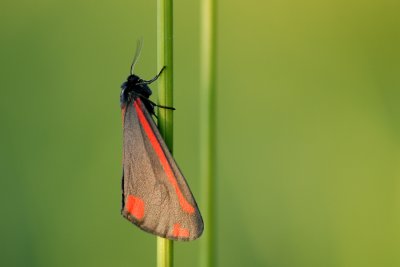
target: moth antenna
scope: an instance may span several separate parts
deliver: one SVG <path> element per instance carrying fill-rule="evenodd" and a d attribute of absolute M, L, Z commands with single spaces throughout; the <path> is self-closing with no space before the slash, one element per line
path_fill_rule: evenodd
<path fill-rule="evenodd" d="M 140 38 L 137 42 L 137 46 L 134 58 L 132 62 L 130 70 L 130 73 L 132 76 L 134 68 L 140 56 L 143 44 L 143 38 Z"/>
<path fill-rule="evenodd" d="M 162 73 L 166 67 L 165 65 L 161 70 L 155 77 L 150 80 L 140 80 L 142 81 L 137 84 L 139 85 L 146 84 L 150 84 L 157 80 Z"/>

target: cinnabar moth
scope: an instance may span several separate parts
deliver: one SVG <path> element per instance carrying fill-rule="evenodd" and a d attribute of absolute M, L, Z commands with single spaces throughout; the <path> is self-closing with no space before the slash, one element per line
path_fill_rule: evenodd
<path fill-rule="evenodd" d="M 197 239 L 203 232 L 203 221 L 195 200 L 184 177 L 173 158 L 159 132 L 155 123 L 152 118 L 156 106 L 163 108 L 172 108 L 160 106 L 148 99 L 152 93 L 148 85 L 153 82 L 162 74 L 163 68 L 158 75 L 149 81 L 143 80 L 133 73 L 133 68 L 140 54 L 141 42 L 139 42 L 127 81 L 122 84 L 120 98 L 123 122 L 123 163 L 122 186 L 122 215 L 143 230 L 159 236 L 173 240 L 181 240 L 185 241 Z"/>

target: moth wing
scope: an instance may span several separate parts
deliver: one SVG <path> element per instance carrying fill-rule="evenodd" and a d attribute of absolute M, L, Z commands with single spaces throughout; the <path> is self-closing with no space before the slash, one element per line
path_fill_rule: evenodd
<path fill-rule="evenodd" d="M 203 228 L 203 221 L 195 200 L 184 177 L 168 149 L 151 116 L 140 99 L 137 98 L 125 107 L 124 124 L 123 180 L 122 185 L 123 194 L 122 207 L 122 215 L 142 229 L 159 236 L 173 240 L 194 240 L 202 234 Z"/>

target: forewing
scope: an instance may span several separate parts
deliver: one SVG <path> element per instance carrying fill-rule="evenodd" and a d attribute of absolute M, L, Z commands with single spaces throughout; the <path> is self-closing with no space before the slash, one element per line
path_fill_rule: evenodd
<path fill-rule="evenodd" d="M 123 216 L 144 230 L 162 237 L 174 240 L 192 240 L 198 238 L 203 230 L 203 222 L 198 207 L 185 179 L 164 142 L 151 116 L 141 100 L 137 98 L 125 107 L 124 124 L 123 182 L 122 187 L 123 191 L 122 212 Z"/>

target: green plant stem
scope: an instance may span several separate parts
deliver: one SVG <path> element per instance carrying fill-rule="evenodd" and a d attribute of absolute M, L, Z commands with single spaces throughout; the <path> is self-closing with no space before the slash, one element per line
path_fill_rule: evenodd
<path fill-rule="evenodd" d="M 157 267 L 168 267 L 173 266 L 173 245 L 172 241 L 164 238 L 158 237 L 157 238 Z"/>
<path fill-rule="evenodd" d="M 200 99 L 201 105 L 200 131 L 201 141 L 200 139 L 201 159 L 202 198 L 202 213 L 205 226 L 205 230 L 202 238 L 200 264 L 201 267 L 211 267 L 216 265 L 216 238 L 215 234 L 216 218 L 216 211 L 215 194 L 216 190 L 215 167 L 215 148 L 216 138 L 215 119 L 216 85 L 216 0 L 202 0 L 201 5 L 201 68 L 200 87 L 201 95 Z"/>
<path fill-rule="evenodd" d="M 173 32 L 173 5 L 172 0 L 157 0 L 157 66 L 160 71 L 165 65 L 166 68 L 158 80 L 158 93 L 159 97 L 158 104 L 165 106 L 173 107 L 173 44 L 172 40 Z M 173 148 L 173 115 L 172 110 L 160 108 L 162 109 L 158 109 L 158 128 L 172 154 Z M 169 240 L 159 237 L 157 237 L 157 267 L 169 267 L 173 266 L 173 242 Z"/>

